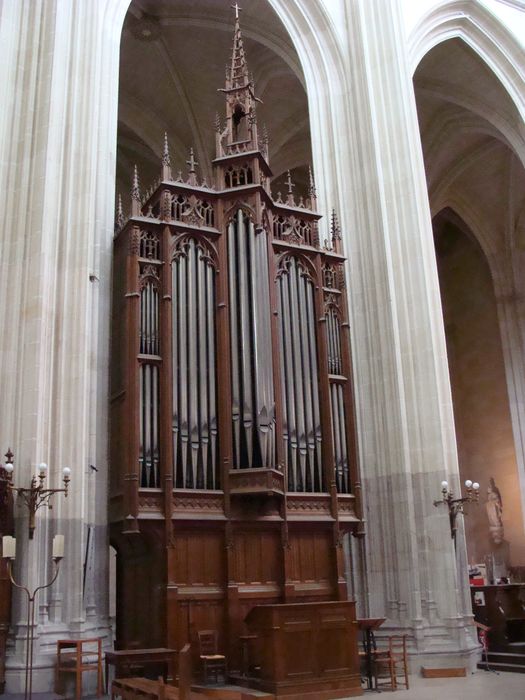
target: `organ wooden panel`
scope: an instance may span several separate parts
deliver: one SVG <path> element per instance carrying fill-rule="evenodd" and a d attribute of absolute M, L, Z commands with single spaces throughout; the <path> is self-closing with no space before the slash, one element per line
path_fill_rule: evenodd
<path fill-rule="evenodd" d="M 180 648 L 188 641 L 195 643 L 198 629 L 216 629 L 232 670 L 241 668 L 240 635 L 248 632 L 244 619 L 256 604 L 345 599 L 346 591 L 341 540 L 346 533 L 362 534 L 359 475 L 355 435 L 349 332 L 341 235 L 336 217 L 332 217 L 329 240 L 321 241 L 313 175 L 303 196 L 294 196 L 290 173 L 285 196 L 272 197 L 267 137 L 259 134 L 253 83 L 249 76 L 239 23 L 236 19 L 232 54 L 224 89 L 226 120 L 217 119 L 213 183 L 200 178 L 192 149 L 186 175 L 172 172 L 167 136 L 164 145 L 159 180 L 142 196 L 137 168 L 132 175 L 131 212 L 126 216 L 119 198 L 114 256 L 111 391 L 111 539 L 118 555 L 117 638 L 119 646 L 162 646 Z"/>

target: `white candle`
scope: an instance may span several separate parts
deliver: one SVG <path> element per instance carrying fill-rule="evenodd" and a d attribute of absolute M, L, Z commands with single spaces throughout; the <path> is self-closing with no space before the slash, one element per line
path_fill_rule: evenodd
<path fill-rule="evenodd" d="M 14 559 L 16 555 L 16 539 L 11 536 L 5 535 L 2 539 L 2 557 L 7 558 Z"/>
<path fill-rule="evenodd" d="M 52 558 L 62 558 L 64 555 L 64 535 L 55 535 L 53 539 Z"/>

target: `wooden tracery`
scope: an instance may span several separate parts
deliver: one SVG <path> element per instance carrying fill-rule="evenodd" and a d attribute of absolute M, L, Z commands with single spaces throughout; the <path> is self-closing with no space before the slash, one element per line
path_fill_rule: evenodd
<path fill-rule="evenodd" d="M 267 135 L 258 136 L 256 100 L 236 19 L 234 45 L 225 83 L 226 122 L 217 119 L 213 185 L 199 180 L 192 151 L 187 176 L 172 174 L 167 138 L 163 150 L 160 180 L 141 198 L 137 170 L 133 176 L 131 215 L 125 218 L 119 199 L 115 245 L 111 387 L 111 538 L 118 552 L 118 642 L 121 646 L 176 646 L 195 640 L 198 629 L 218 629 L 222 649 L 228 646 L 233 669 L 240 663 L 239 635 L 244 631 L 244 617 L 255 603 L 345 599 L 347 595 L 340 538 L 346 532 L 360 533 L 362 523 L 351 380 L 352 374 L 341 233 L 334 214 L 329 245 L 320 245 L 313 177 L 306 195 L 296 200 L 290 175 L 285 199 L 271 197 Z"/>

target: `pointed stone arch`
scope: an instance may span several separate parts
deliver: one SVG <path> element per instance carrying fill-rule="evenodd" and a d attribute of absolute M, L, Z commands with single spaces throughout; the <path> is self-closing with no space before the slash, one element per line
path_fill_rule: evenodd
<path fill-rule="evenodd" d="M 408 54 L 411 71 L 414 74 L 421 60 L 429 51 L 440 43 L 455 38 L 461 39 L 476 52 L 497 77 L 511 98 L 522 119 L 525 119 L 525 82 L 522 69 L 524 53 L 522 47 L 500 21 L 479 3 L 472 0 L 453 0 L 434 9 L 426 14 L 417 25 L 408 38 Z"/>

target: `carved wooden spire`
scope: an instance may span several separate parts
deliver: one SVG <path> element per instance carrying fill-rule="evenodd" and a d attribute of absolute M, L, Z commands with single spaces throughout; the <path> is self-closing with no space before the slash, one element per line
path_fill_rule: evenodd
<path fill-rule="evenodd" d="M 239 12 L 240 8 L 237 3 L 232 6 L 235 11 L 235 23 L 231 62 L 226 68 L 226 76 L 225 87 L 219 90 L 226 94 L 226 114 L 227 126 L 220 139 L 217 150 L 217 157 L 233 154 L 248 150 L 258 150 L 259 146 L 257 135 L 255 103 L 262 101 L 255 97 L 253 81 L 249 71 L 239 21 Z"/>
<path fill-rule="evenodd" d="M 231 6 L 236 12 L 235 21 L 234 37 L 229 76 L 231 87 L 235 88 L 246 87 L 249 82 L 249 72 L 243 45 L 243 41 L 239 21 L 239 12 L 240 8 L 237 3 Z"/>
<path fill-rule="evenodd" d="M 134 167 L 134 172 L 132 185 L 131 192 L 131 216 L 141 216 L 141 200 L 138 170 L 136 163 Z"/>
<path fill-rule="evenodd" d="M 162 156 L 162 180 L 167 181 L 171 180 L 172 178 L 171 163 L 170 159 L 168 139 L 167 132 L 165 132 L 164 139 L 164 144 Z"/>

